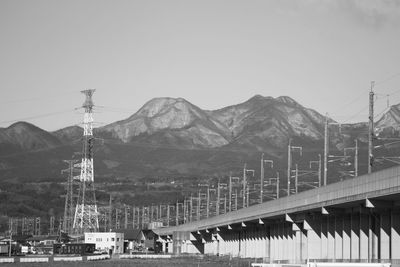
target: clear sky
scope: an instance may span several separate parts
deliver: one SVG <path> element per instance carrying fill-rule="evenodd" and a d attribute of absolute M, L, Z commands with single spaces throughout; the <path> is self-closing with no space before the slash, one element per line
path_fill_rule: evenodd
<path fill-rule="evenodd" d="M 335 119 L 342 122 L 367 120 L 369 81 L 377 81 L 375 89 L 378 94 L 376 113 L 383 112 L 389 98 L 391 104 L 400 103 L 400 1 L 342 0 L 329 1 L 319 0 L 264 0 L 260 1 L 248 0 L 237 1 L 231 0 L 158 0 L 127 1 L 81 0 L 0 0 L 0 127 L 6 127 L 18 120 L 25 120 L 47 130 L 54 130 L 82 122 L 82 111 L 74 109 L 82 104 L 84 97 L 78 91 L 88 88 L 97 88 L 94 99 L 97 106 L 95 117 L 99 126 L 128 117 L 153 97 L 182 97 L 203 109 L 215 109 L 242 102 L 256 94 L 275 97 L 287 94 L 306 107 L 312 108 L 323 114 L 327 112 Z"/>

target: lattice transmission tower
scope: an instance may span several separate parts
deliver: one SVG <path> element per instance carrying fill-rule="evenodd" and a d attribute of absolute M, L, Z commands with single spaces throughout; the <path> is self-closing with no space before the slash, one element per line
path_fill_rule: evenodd
<path fill-rule="evenodd" d="M 74 196 L 74 174 L 75 164 L 79 161 L 77 160 L 71 159 L 73 160 L 64 160 L 65 163 L 68 163 L 69 166 L 68 169 L 62 170 L 61 173 L 63 173 L 67 172 L 68 174 L 67 183 L 66 188 L 67 190 L 65 198 L 65 203 L 63 221 L 62 227 L 64 232 L 68 233 L 72 233 L 74 219 L 75 215 Z"/>
<path fill-rule="evenodd" d="M 89 89 L 81 91 L 86 97 L 86 99 L 82 106 L 85 110 L 84 117 L 83 150 L 82 154 L 81 169 L 79 180 L 79 186 L 78 197 L 75 211 L 73 227 L 75 233 L 93 232 L 97 232 L 99 228 L 98 212 L 97 207 L 95 194 L 93 160 L 93 145 L 94 141 L 93 132 L 93 105 L 92 97 L 96 89 Z"/>

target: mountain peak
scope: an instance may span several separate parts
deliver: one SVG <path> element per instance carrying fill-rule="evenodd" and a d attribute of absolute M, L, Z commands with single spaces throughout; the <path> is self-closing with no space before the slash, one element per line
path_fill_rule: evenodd
<path fill-rule="evenodd" d="M 49 148 L 61 144 L 57 138 L 46 131 L 32 124 L 27 122 L 20 121 L 11 125 L 7 128 L 0 129 L 0 143 L 10 143 L 18 146 L 25 149 L 36 149 Z"/>
<path fill-rule="evenodd" d="M 161 98 L 154 98 L 147 102 L 138 112 L 140 115 L 148 117 L 152 117 L 158 114 L 163 112 L 163 110 L 170 108 L 174 106 L 182 106 L 180 107 L 189 106 L 194 106 L 183 98 L 159 97 Z"/>
<path fill-rule="evenodd" d="M 16 122 L 12 124 L 7 128 L 10 129 L 27 129 L 34 128 L 34 129 L 38 128 L 38 127 L 30 123 L 23 121 L 20 121 Z"/>
<path fill-rule="evenodd" d="M 280 96 L 275 99 L 278 101 L 286 104 L 299 105 L 295 100 L 288 96 Z"/>

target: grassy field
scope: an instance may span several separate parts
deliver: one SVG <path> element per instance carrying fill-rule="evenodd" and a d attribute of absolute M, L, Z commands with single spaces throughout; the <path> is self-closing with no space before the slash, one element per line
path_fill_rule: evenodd
<path fill-rule="evenodd" d="M 114 259 L 101 261 L 83 262 L 60 262 L 38 263 L 0 263 L 0 267 L 51 267 L 62 267 L 64 266 L 73 267 L 129 267 L 133 266 L 138 267 L 206 267 L 249 267 L 254 260 L 234 259 L 236 258 L 231 259 L 227 257 L 181 257 L 183 258 L 159 259 Z"/>

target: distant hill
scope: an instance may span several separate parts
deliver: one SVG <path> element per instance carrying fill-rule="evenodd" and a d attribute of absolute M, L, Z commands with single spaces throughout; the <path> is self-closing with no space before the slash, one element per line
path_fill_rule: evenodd
<path fill-rule="evenodd" d="M 2 148 L 0 154 L 6 155 L 18 151 L 27 151 L 41 149 L 49 149 L 56 146 L 61 144 L 59 139 L 48 132 L 35 126 L 35 125 L 25 122 L 17 122 L 6 128 L 0 128 L 0 148 Z"/>
<path fill-rule="evenodd" d="M 323 154 L 323 141 L 325 117 L 316 111 L 303 106 L 288 96 L 274 98 L 257 95 L 244 102 L 216 110 L 204 110 L 181 98 L 156 98 L 149 101 L 134 114 L 127 118 L 95 129 L 96 140 L 94 153 L 95 179 L 99 196 L 99 203 L 106 203 L 108 199 L 107 193 L 114 192 L 116 199 L 138 203 L 165 201 L 180 197 L 199 183 L 213 179 L 225 179 L 230 172 L 239 176 L 244 163 L 255 170 L 255 177 L 259 176 L 260 157 L 263 152 L 266 158 L 274 160 L 274 173 L 280 170 L 283 184 L 286 178 L 285 172 L 288 140 L 292 138 L 292 145 L 303 147 L 303 156 L 295 155 L 295 159 L 301 168 L 309 168 L 309 161 L 318 159 L 318 154 Z M 57 192 L 61 192 L 66 178 L 61 174 L 61 170 L 67 167 L 63 160 L 80 157 L 83 128 L 76 126 L 70 126 L 51 133 L 25 122 L 18 122 L 6 128 L 0 128 L 0 203 L 4 194 L 10 197 L 15 193 L 25 206 L 22 210 L 46 213 L 49 208 L 49 201 L 41 202 L 35 201 L 46 199 L 49 195 L 46 188 L 57 188 Z M 345 124 L 341 128 L 330 126 L 330 154 L 342 155 L 344 147 L 352 147 L 357 138 L 360 151 L 360 174 L 366 171 L 367 123 Z M 383 136 L 398 136 L 400 117 L 400 104 L 391 108 L 376 124 Z M 179 180 L 183 187 L 167 186 L 167 191 L 150 192 L 145 181 L 168 182 Z M 329 175 L 334 179 L 341 179 L 333 163 Z M 44 188 L 44 193 L 38 193 L 43 183 L 53 184 Z M 20 185 L 22 184 L 35 184 L 30 187 Z M 36 193 L 29 192 L 32 188 Z"/>

